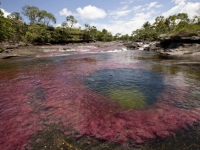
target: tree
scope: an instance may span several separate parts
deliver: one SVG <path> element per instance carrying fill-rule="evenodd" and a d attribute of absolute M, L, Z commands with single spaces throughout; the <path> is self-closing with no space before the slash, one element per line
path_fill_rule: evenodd
<path fill-rule="evenodd" d="M 119 38 L 124 41 L 128 41 L 129 39 L 129 35 L 127 34 L 123 35 Z"/>
<path fill-rule="evenodd" d="M 0 17 L 3 17 L 4 14 L 2 10 L 0 8 Z"/>
<path fill-rule="evenodd" d="M 65 21 L 61 23 L 61 27 L 63 28 L 67 28 L 68 26 L 67 22 Z"/>
<path fill-rule="evenodd" d="M 11 35 L 10 40 L 12 40 L 14 42 L 22 41 L 24 38 L 26 27 L 26 26 L 23 21 L 23 19 L 19 12 L 14 12 L 7 16 L 7 17 L 9 20 L 11 24 L 12 32 L 12 37 Z"/>
<path fill-rule="evenodd" d="M 193 18 L 192 23 L 196 24 L 200 24 L 200 16 L 195 15 Z"/>
<path fill-rule="evenodd" d="M 77 23 L 77 20 L 75 20 L 74 16 L 70 15 L 71 16 L 67 16 L 66 19 L 67 22 L 71 29 L 72 27 L 73 29 L 73 25 Z"/>
<path fill-rule="evenodd" d="M 99 30 L 97 38 L 99 41 L 104 41 L 104 42 L 108 41 L 112 41 L 113 39 L 113 38 L 112 34 L 105 29 L 104 29 L 100 32 Z"/>
<path fill-rule="evenodd" d="M 169 16 L 167 19 L 168 25 L 170 27 L 168 27 L 171 33 L 172 32 L 175 30 L 177 16 L 175 15 L 171 15 L 173 16 Z"/>
<path fill-rule="evenodd" d="M 14 12 L 9 15 L 8 14 L 8 18 L 22 21 L 23 19 L 19 12 Z"/>
<path fill-rule="evenodd" d="M 148 21 L 144 23 L 143 26 L 142 30 L 140 31 L 141 33 L 140 39 L 142 39 L 142 41 L 147 40 L 148 41 L 152 41 L 157 39 L 158 33 L 158 31 L 157 33 L 154 26 L 152 26 Z"/>
<path fill-rule="evenodd" d="M 47 26 L 49 26 L 49 24 L 52 20 L 53 23 L 56 23 L 56 19 L 53 14 L 46 12 L 48 11 L 42 10 L 38 12 L 38 22 L 43 23 Z"/>
<path fill-rule="evenodd" d="M 51 34 L 47 31 L 45 26 L 38 25 L 36 24 L 31 24 L 33 25 L 29 25 L 26 33 L 25 38 L 31 43 L 37 42 L 42 43 L 49 42 L 51 39 Z"/>
<path fill-rule="evenodd" d="M 153 25 L 155 29 L 158 34 L 162 34 L 166 32 L 168 29 L 168 27 L 166 23 L 166 18 L 165 20 L 164 16 L 159 16 L 155 18 L 155 21 Z"/>
<path fill-rule="evenodd" d="M 11 37 L 13 32 L 14 32 L 12 28 L 12 24 L 10 20 L 9 19 L 4 17 L 4 13 L 0 10 L 0 42 L 10 38 Z"/>
<path fill-rule="evenodd" d="M 117 40 L 121 37 L 121 33 L 116 33 L 114 37 L 115 40 Z"/>
<path fill-rule="evenodd" d="M 26 5 L 27 6 L 22 7 L 22 14 L 28 17 L 30 21 L 31 24 L 35 23 L 39 23 L 37 22 L 39 15 L 38 17 L 39 9 L 38 8 L 34 6 L 30 6 Z"/>
<path fill-rule="evenodd" d="M 186 13 L 179 13 L 176 15 L 176 19 L 180 20 L 178 21 L 180 22 L 184 22 L 189 23 L 190 19 L 189 21 L 188 14 Z"/>

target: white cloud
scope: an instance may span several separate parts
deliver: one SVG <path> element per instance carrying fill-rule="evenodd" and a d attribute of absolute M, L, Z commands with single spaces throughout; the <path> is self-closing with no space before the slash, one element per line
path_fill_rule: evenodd
<path fill-rule="evenodd" d="M 80 28 L 79 27 L 83 28 L 83 25 L 79 24 L 81 23 L 78 23 L 74 24 L 75 29 L 76 28 Z"/>
<path fill-rule="evenodd" d="M 149 9 L 153 7 L 158 3 L 156 2 L 151 2 L 148 7 L 147 9 Z"/>
<path fill-rule="evenodd" d="M 76 9 L 81 18 L 86 19 L 94 20 L 97 19 L 101 18 L 101 19 L 106 17 L 107 14 L 106 13 L 103 9 L 98 8 L 94 6 L 88 5 L 89 6 L 85 6 L 83 9 L 79 7 L 79 8 Z"/>
<path fill-rule="evenodd" d="M 98 23 L 93 23 L 94 26 L 98 26 L 96 27 L 101 30 L 102 29 L 104 28 L 111 32 L 114 36 L 117 33 L 127 34 L 131 35 L 134 30 L 141 28 L 143 24 L 147 21 L 148 21 L 151 23 L 153 23 L 155 18 L 158 14 L 160 12 L 156 12 L 154 9 L 161 7 L 163 5 L 158 5 L 158 3 L 156 2 L 152 2 L 142 5 L 135 6 L 131 9 L 122 9 L 123 7 L 115 11 L 110 12 L 109 15 L 112 19 L 113 20 L 109 22 L 111 23 L 106 24 Z M 127 2 L 132 2 L 130 1 L 124 1 Z M 132 19 L 131 17 L 132 15 Z"/>
<path fill-rule="evenodd" d="M 140 11 L 142 7 L 140 4 L 139 6 L 137 6 L 133 7 L 133 11 L 136 12 Z"/>
<path fill-rule="evenodd" d="M 124 0 L 119 3 L 123 4 L 130 4 L 134 2 L 134 0 Z"/>
<path fill-rule="evenodd" d="M 61 27 L 61 24 L 55 24 L 54 27 Z"/>
<path fill-rule="evenodd" d="M 117 33 L 127 34 L 131 35 L 133 33 L 131 32 L 137 29 L 142 27 L 141 26 L 147 21 L 152 22 L 153 22 L 155 16 L 152 15 L 154 15 L 154 11 L 150 11 L 147 13 L 142 12 L 140 13 L 136 13 L 134 17 L 132 19 L 128 21 L 122 20 L 113 21 L 109 24 L 94 23 L 90 24 L 95 26 L 100 30 L 102 30 L 104 28 L 111 32 L 114 36 Z"/>
<path fill-rule="evenodd" d="M 131 11 L 132 10 L 116 10 L 118 11 L 113 11 L 108 14 L 113 17 L 115 19 L 116 19 L 123 16 L 127 16 Z"/>
<path fill-rule="evenodd" d="M 172 2 L 174 2 L 176 4 L 185 3 L 187 1 L 185 0 L 172 0 Z"/>
<path fill-rule="evenodd" d="M 151 14 L 152 16 L 153 11 L 146 13 L 143 12 L 135 14 L 135 17 L 131 20 L 146 20 L 151 19 Z"/>
<path fill-rule="evenodd" d="M 143 9 L 148 10 L 149 10 L 153 8 L 158 8 L 162 7 L 162 5 L 158 5 L 157 2 L 152 2 L 148 4 L 145 5 L 148 6 Z"/>
<path fill-rule="evenodd" d="M 142 6 L 143 5 L 134 6 L 132 10 L 135 12 L 140 12 L 149 11 L 153 9 L 162 7 L 164 5 L 161 5 L 156 2 L 150 2 L 152 3 L 148 3 Z"/>
<path fill-rule="evenodd" d="M 155 8 L 159 8 L 163 6 L 164 5 L 155 5 Z"/>
<path fill-rule="evenodd" d="M 4 17 L 6 17 L 12 13 L 7 12 L 3 9 L 0 10 L 4 13 Z"/>
<path fill-rule="evenodd" d="M 70 11 L 66 9 L 68 8 L 66 8 L 62 9 L 59 13 L 61 15 L 68 16 L 72 15 L 75 16 L 77 15 L 73 13 Z"/>
<path fill-rule="evenodd" d="M 168 11 L 164 12 L 160 9 L 159 8 L 164 6 L 159 3 L 155 1 L 147 3 L 147 4 L 135 6 L 131 8 L 129 4 L 134 2 L 136 0 L 125 0 L 121 2 L 121 8 L 114 10 L 113 10 L 108 13 L 108 17 L 110 21 L 108 23 L 88 22 L 91 26 L 96 26 L 98 30 L 106 29 L 112 33 L 113 35 L 117 33 L 127 34 L 131 35 L 132 31 L 133 31 L 141 27 L 144 23 L 144 22 L 148 21 L 153 24 L 155 17 L 162 15 L 166 17 L 176 14 L 181 13 L 186 13 L 190 16 L 188 17 L 193 17 L 194 15 L 198 15 L 199 17 L 200 11 L 200 2 L 189 2 L 186 0 L 171 0 L 174 6 L 170 9 Z M 82 8 L 78 8 L 76 9 L 77 13 L 73 13 L 67 9 L 65 10 L 60 11 L 60 14 L 75 14 L 81 18 L 83 19 L 87 19 L 94 20 L 99 18 L 103 18 L 107 16 L 106 12 L 102 9 L 90 5 Z"/>
<path fill-rule="evenodd" d="M 173 2 L 177 5 L 175 6 L 169 10 L 163 13 L 162 15 L 166 17 L 171 16 L 169 15 L 174 15 L 180 13 L 187 13 L 190 18 L 191 18 L 195 15 L 198 15 L 199 17 L 200 11 L 200 2 L 194 2 L 196 3 L 188 2 L 184 1 L 186 0 L 173 0 Z M 178 3 L 179 2 L 181 3 Z"/>
<path fill-rule="evenodd" d="M 125 10 L 130 6 L 126 5 L 124 6 L 120 9 Z"/>
<path fill-rule="evenodd" d="M 127 34 L 131 35 L 133 30 L 138 29 L 136 28 L 140 28 L 143 23 L 143 22 L 139 20 L 137 21 L 127 21 L 129 22 L 118 21 L 114 23 L 114 21 L 112 24 L 108 24 L 94 23 L 90 24 L 95 26 L 100 30 L 101 30 L 105 28 L 106 29 L 114 35 L 117 33 L 126 34 Z"/>

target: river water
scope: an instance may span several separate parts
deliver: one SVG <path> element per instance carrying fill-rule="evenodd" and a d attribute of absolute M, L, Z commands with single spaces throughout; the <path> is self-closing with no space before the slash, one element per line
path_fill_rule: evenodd
<path fill-rule="evenodd" d="M 133 148 L 139 145 L 145 146 L 148 143 L 152 143 L 160 141 L 160 144 L 165 146 L 165 139 L 175 141 L 182 134 L 193 136 L 193 131 L 199 140 L 185 138 L 178 141 L 179 145 L 186 143 L 185 139 L 193 141 L 192 145 L 197 149 L 200 143 L 199 139 L 200 103 L 200 66 L 196 65 L 184 65 L 179 63 L 186 60 L 168 59 L 161 59 L 154 52 L 136 51 L 111 51 L 103 52 L 96 49 L 85 47 L 81 47 L 83 53 L 61 52 L 49 52 L 45 55 L 32 58 L 20 58 L 5 60 L 0 60 L 0 149 L 4 150 L 25 149 L 55 149 L 55 145 L 60 149 L 92 149 L 92 146 L 103 150 L 102 144 L 107 143 L 108 149 L 111 142 L 117 150 L 122 146 Z"/>

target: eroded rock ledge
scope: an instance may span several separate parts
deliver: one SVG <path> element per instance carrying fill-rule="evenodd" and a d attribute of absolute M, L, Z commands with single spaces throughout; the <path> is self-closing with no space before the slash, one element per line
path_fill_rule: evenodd
<path fill-rule="evenodd" d="M 190 36 L 186 34 L 182 33 L 180 33 L 174 36 L 168 37 L 167 36 L 163 37 L 161 35 L 160 42 L 160 47 L 161 47 L 164 49 L 160 51 L 160 55 L 163 56 L 171 57 L 177 56 L 186 57 L 195 56 L 199 57 L 200 55 L 200 35 L 196 36 Z"/>

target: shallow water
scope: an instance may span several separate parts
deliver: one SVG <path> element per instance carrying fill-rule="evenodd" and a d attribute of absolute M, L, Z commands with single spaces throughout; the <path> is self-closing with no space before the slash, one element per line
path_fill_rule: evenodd
<path fill-rule="evenodd" d="M 200 115 L 200 66 L 195 66 L 177 65 L 181 60 L 164 60 L 159 58 L 155 53 L 140 51 L 124 51 L 109 53 L 103 52 L 99 53 L 94 51 L 93 53 L 86 53 L 63 56 L 58 57 L 50 55 L 44 57 L 3 60 L 0 60 L 0 136 L 0 149 L 41 149 L 46 148 L 51 149 L 50 145 L 40 145 L 39 148 L 33 147 L 49 140 L 44 136 L 54 134 L 52 130 L 51 134 L 46 134 L 46 129 L 51 125 L 56 126 L 56 130 L 55 135 L 58 135 L 61 141 L 64 140 L 63 148 L 70 147 L 65 142 L 67 136 L 72 136 L 76 138 L 85 137 L 87 138 L 83 141 L 89 145 L 96 139 L 100 140 L 99 145 L 101 148 L 103 142 L 114 143 L 119 149 L 122 144 L 131 147 L 139 144 L 144 145 L 147 143 L 169 138 L 173 139 L 182 130 L 186 130 L 189 134 L 192 127 L 199 127 Z M 80 145 L 76 143 L 76 147 L 83 149 Z M 44 133 L 37 138 L 37 133 Z M 59 145 L 60 141 L 54 142 Z M 85 52 L 88 47 L 84 47 Z"/>

